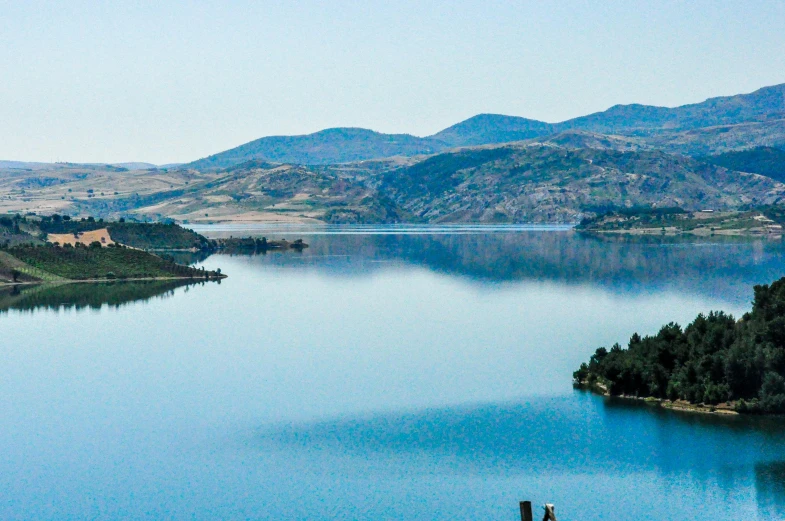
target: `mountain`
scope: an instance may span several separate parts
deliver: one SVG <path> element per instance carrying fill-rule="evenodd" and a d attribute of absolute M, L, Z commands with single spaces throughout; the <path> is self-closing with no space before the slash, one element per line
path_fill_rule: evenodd
<path fill-rule="evenodd" d="M 765 139 L 779 146 L 785 146 L 785 83 L 759 89 L 753 93 L 711 98 L 703 102 L 671 108 L 638 104 L 616 105 L 604 111 L 552 124 L 530 119 L 502 115 L 482 114 L 468 119 L 431 136 L 454 146 L 496 144 L 542 137 L 576 130 L 599 134 L 614 134 L 638 138 L 641 143 L 654 147 L 661 146 L 678 153 L 703 153 L 723 146 L 721 134 L 731 133 L 735 139 L 727 145 L 727 149 L 750 146 Z"/>
<path fill-rule="evenodd" d="M 755 173 L 764 175 L 780 182 L 785 182 L 785 151 L 776 148 L 768 147 L 757 147 L 751 149 L 726 153 L 704 158 L 705 161 L 728 168 L 732 170 Z"/>
<path fill-rule="evenodd" d="M 447 148 L 447 144 L 433 138 L 421 138 L 406 134 L 385 134 L 361 128 L 333 128 L 306 135 L 265 137 L 191 163 L 184 166 L 199 170 L 229 167 L 250 160 L 263 159 L 270 162 L 316 165 L 353 162 L 376 158 L 396 156 L 411 156 L 423 154 L 431 154 Z"/>
<path fill-rule="evenodd" d="M 454 147 L 461 146 L 468 146 L 519 141 L 554 133 L 554 126 L 544 122 L 518 117 L 493 114 L 480 114 L 454 125 L 429 137 Z"/>

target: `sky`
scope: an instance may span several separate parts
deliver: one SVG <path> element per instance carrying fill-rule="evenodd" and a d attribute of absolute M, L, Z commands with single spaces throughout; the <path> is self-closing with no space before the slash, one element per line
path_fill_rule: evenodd
<path fill-rule="evenodd" d="M 335 126 L 357 126 L 384 132 L 426 136 L 478 113 L 501 113 L 555 122 L 598 111 L 622 102 L 675 106 L 785 82 L 785 1 L 770 1 L 510 1 L 242 1 L 20 1 L 0 0 L 0 159 L 31 161 L 113 162 L 144 161 L 159 164 L 191 161 L 267 135 L 303 134 Z"/>

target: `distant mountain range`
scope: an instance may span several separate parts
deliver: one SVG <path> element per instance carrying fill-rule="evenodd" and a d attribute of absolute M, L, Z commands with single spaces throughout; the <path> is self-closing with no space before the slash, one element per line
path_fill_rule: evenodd
<path fill-rule="evenodd" d="M 671 108 L 635 104 L 614 106 L 604 111 L 553 124 L 520 117 L 491 114 L 480 114 L 427 137 L 418 137 L 406 134 L 385 134 L 358 128 L 333 128 L 307 135 L 265 137 L 191 163 L 184 167 L 200 170 L 225 168 L 251 160 L 310 165 L 325 165 L 397 156 L 429 155 L 457 147 L 488 145 L 535 139 L 573 131 L 579 131 L 628 138 L 640 148 L 655 148 L 688 155 L 707 155 L 758 146 L 785 148 L 785 84 L 762 88 L 749 94 L 711 98 L 703 102 Z"/>
<path fill-rule="evenodd" d="M 702 103 L 673 108 L 626 105 L 556 124 L 509 116 L 481 114 L 425 138 L 402 134 L 389 135 L 358 128 L 327 129 L 310 135 L 267 137 L 186 165 L 167 169 L 144 163 L 123 163 L 114 165 L 44 164 L 0 162 L 0 212 L 58 212 L 105 217 L 170 218 L 183 222 L 321 221 L 335 223 L 451 222 L 528 223 L 576 222 L 609 210 L 636 207 L 680 207 L 686 210 L 730 210 L 785 203 L 785 84 L 742 95 L 709 99 Z"/>

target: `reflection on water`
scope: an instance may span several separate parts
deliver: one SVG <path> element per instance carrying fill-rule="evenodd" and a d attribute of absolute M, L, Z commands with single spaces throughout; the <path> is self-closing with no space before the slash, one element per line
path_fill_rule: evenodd
<path fill-rule="evenodd" d="M 56 310 L 61 309 L 88 309 L 99 310 L 105 305 L 116 308 L 137 301 L 147 301 L 153 298 L 167 298 L 173 296 L 175 289 L 186 286 L 205 285 L 205 281 L 195 282 L 191 280 L 153 280 L 149 281 L 121 281 L 101 283 L 55 283 L 35 285 L 22 285 L 0 288 L 0 312 L 6 312 L 10 310 L 21 310 L 30 311 L 38 309 Z"/>
<path fill-rule="evenodd" d="M 353 233 L 315 234 L 308 237 L 309 248 L 301 252 L 274 252 L 258 260 L 266 264 L 302 269 L 309 268 L 332 273 L 355 275 L 389 269 L 391 263 L 425 266 L 434 271 L 484 282 L 502 282 L 523 280 L 548 281 L 569 284 L 598 284 L 615 291 L 636 292 L 669 289 L 699 293 L 738 304 L 750 302 L 753 284 L 769 283 L 785 275 L 785 241 L 762 238 L 745 238 L 721 237 L 700 240 L 686 237 L 651 237 L 589 236 L 566 230 L 528 229 L 515 233 L 493 227 L 495 233 L 435 234 L 392 233 L 377 235 Z M 248 226 L 243 230 L 246 235 L 269 235 L 273 232 L 283 233 L 280 226 L 258 230 Z M 201 231 L 212 237 L 230 236 L 238 230 L 224 231 L 219 227 Z"/>

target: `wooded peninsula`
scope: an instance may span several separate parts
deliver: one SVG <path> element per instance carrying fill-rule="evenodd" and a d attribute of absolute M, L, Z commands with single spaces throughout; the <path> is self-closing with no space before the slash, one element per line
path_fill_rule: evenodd
<path fill-rule="evenodd" d="M 656 399 L 666 406 L 694 410 L 748 413 L 785 413 L 785 316 L 785 277 L 769 285 L 754 286 L 753 309 L 738 319 L 721 311 L 699 316 L 684 329 L 674 323 L 666 324 L 656 335 L 642 337 L 635 332 L 625 350 L 617 343 L 609 350 L 601 346 L 574 374 L 575 383 L 609 395 Z"/>

